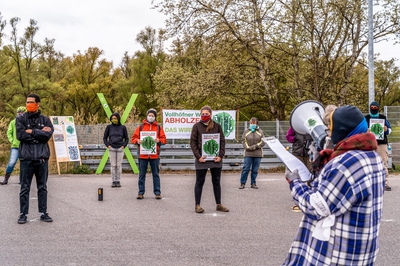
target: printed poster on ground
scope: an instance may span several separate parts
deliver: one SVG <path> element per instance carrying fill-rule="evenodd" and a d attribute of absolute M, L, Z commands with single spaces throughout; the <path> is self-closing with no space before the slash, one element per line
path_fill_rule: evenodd
<path fill-rule="evenodd" d="M 374 134 L 377 140 L 383 140 L 384 138 L 384 130 L 385 120 L 383 119 L 375 119 L 371 118 L 370 121 L 369 126 L 370 124 L 370 132 Z"/>
<path fill-rule="evenodd" d="M 220 148 L 220 136 L 219 132 L 214 134 L 203 134 L 202 137 L 202 156 L 206 158 L 204 159 L 207 161 L 211 161 L 215 159 L 219 154 Z"/>
<path fill-rule="evenodd" d="M 157 137 L 157 132 L 153 131 L 141 131 L 140 134 L 140 138 L 141 142 L 140 147 L 140 154 L 150 155 L 154 155 L 157 154 L 157 144 L 155 141 L 155 140 Z"/>
<path fill-rule="evenodd" d="M 62 162 L 79 161 L 81 160 L 80 155 L 77 137 L 76 130 L 74 123 L 74 120 L 72 116 L 50 116 L 50 119 L 53 124 L 54 128 L 53 138 L 57 162 Z"/>

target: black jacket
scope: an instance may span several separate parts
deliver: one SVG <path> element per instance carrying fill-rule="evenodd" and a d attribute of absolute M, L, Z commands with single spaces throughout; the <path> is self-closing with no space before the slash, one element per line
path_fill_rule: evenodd
<path fill-rule="evenodd" d="M 107 148 L 109 146 L 116 149 L 123 147 L 122 146 L 126 147 L 128 143 L 129 139 L 126 127 L 120 123 L 120 115 L 117 113 L 113 113 L 110 117 L 110 121 L 112 116 L 116 116 L 118 120 L 118 124 L 117 125 L 113 124 L 107 125 L 107 126 L 104 133 L 103 140 L 103 141 Z"/>
<path fill-rule="evenodd" d="M 48 159 L 50 156 L 50 149 L 48 143 L 54 131 L 54 127 L 49 118 L 41 114 L 40 109 L 37 113 L 28 113 L 28 112 L 23 115 L 16 118 L 16 130 L 17 138 L 20 142 L 19 151 L 19 160 L 33 160 Z M 45 127 L 50 127 L 52 131 L 48 132 L 41 130 Z M 27 129 L 32 129 L 32 134 L 25 133 Z"/>

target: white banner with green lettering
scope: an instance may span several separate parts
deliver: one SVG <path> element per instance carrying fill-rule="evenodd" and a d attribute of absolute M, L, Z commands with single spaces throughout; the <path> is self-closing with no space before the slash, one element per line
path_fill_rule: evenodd
<path fill-rule="evenodd" d="M 165 132 L 167 139 L 190 139 L 191 131 L 194 124 L 200 121 L 200 110 L 177 110 L 165 109 L 162 111 L 163 115 L 163 128 Z M 236 139 L 236 110 L 220 110 L 214 111 L 213 109 L 212 116 L 213 120 L 221 125 L 226 139 Z"/>

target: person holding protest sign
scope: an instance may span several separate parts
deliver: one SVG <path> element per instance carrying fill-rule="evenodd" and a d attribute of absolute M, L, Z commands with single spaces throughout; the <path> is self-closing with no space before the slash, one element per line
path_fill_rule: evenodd
<path fill-rule="evenodd" d="M 212 109 L 208 106 L 203 106 L 200 111 L 201 120 L 193 125 L 190 140 L 190 145 L 195 158 L 196 180 L 194 189 L 195 199 L 195 213 L 203 213 L 204 209 L 200 205 L 202 191 L 208 169 L 210 169 L 216 206 L 216 211 L 229 212 L 228 208 L 221 204 L 221 187 L 220 183 L 222 167 L 222 159 L 225 154 L 225 137 L 221 125 L 212 120 L 211 116 L 212 114 Z"/>
<path fill-rule="evenodd" d="M 138 192 L 137 199 L 143 199 L 145 192 L 145 186 L 146 174 L 148 166 L 150 163 L 153 179 L 153 189 L 156 199 L 162 199 L 161 192 L 159 172 L 159 160 L 160 146 L 167 143 L 166 136 L 162 127 L 156 122 L 157 112 L 154 108 L 147 111 L 147 117 L 143 120 L 143 124 L 137 127 L 131 139 L 132 143 L 138 145 L 139 174 L 138 185 L 139 190 Z"/>
<path fill-rule="evenodd" d="M 365 116 L 369 128 L 372 133 L 376 136 L 378 145 L 377 151 L 383 161 L 385 168 L 386 172 L 385 191 L 391 191 L 391 187 L 389 186 L 388 179 L 389 175 L 388 168 L 388 136 L 392 130 L 391 126 L 385 115 L 379 114 L 379 102 L 373 101 L 370 105 L 370 110 L 369 114 Z"/>

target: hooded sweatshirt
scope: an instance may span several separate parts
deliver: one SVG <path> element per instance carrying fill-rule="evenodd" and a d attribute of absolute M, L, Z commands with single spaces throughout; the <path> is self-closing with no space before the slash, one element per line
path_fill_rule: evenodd
<path fill-rule="evenodd" d="M 127 130 L 125 126 L 120 124 L 120 115 L 117 113 L 113 113 L 110 117 L 110 121 L 112 116 L 116 116 L 118 120 L 118 124 L 113 124 L 107 125 L 107 126 L 104 133 L 103 141 L 107 148 L 109 146 L 116 149 L 123 147 L 122 146 L 126 147 L 128 143 L 129 140 Z"/>

